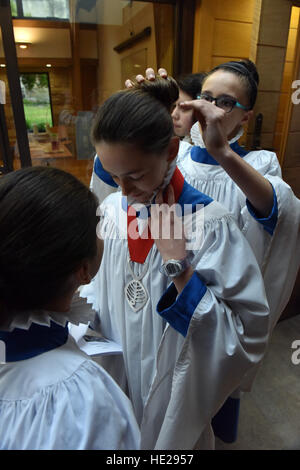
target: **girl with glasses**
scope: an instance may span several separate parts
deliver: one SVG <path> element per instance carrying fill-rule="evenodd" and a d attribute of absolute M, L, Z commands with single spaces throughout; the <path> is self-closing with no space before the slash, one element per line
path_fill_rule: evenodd
<path fill-rule="evenodd" d="M 156 79 L 114 94 L 100 107 L 92 131 L 93 141 L 104 170 L 122 190 L 108 196 L 101 206 L 101 234 L 105 238 L 103 259 L 100 270 L 92 283 L 81 290 L 81 295 L 87 298 L 99 313 L 103 334 L 122 345 L 129 393 L 141 431 L 141 446 L 145 449 L 212 449 L 215 443 L 210 422 L 230 393 L 237 387 L 245 373 L 258 362 L 264 353 L 266 333 L 268 328 L 268 310 L 260 271 L 255 258 L 232 215 L 215 201 L 191 187 L 184 179 L 176 166 L 179 138 L 175 136 L 170 112 L 173 104 L 178 98 L 178 88 L 174 80 Z M 169 208 L 175 204 L 176 212 L 170 215 Z"/>
<path fill-rule="evenodd" d="M 281 169 L 275 153 L 265 150 L 248 151 L 239 145 L 238 141 L 243 132 L 243 127 L 251 119 L 257 96 L 259 77 L 255 66 L 250 60 L 229 62 L 219 65 L 207 74 L 203 82 L 200 99 L 182 104 L 183 109 L 193 109 L 197 121 L 190 132 L 195 145 L 179 166 L 190 184 L 219 201 L 235 215 L 256 256 L 263 271 L 271 313 L 270 330 L 274 327 L 290 297 L 299 266 L 300 258 L 299 235 L 300 211 L 300 202 L 294 195 L 291 189 L 281 178 Z M 281 262 L 281 267 L 278 272 L 278 258 Z"/>
<path fill-rule="evenodd" d="M 203 82 L 201 93 L 196 100 L 182 104 L 183 109 L 192 110 L 197 121 L 190 132 L 195 145 L 186 154 L 185 159 L 180 161 L 179 166 L 184 176 L 191 185 L 222 203 L 229 211 L 235 215 L 240 227 L 250 244 L 256 256 L 262 271 L 270 310 L 269 336 L 280 317 L 290 298 L 300 264 L 300 202 L 294 195 L 291 189 L 281 178 L 281 169 L 275 153 L 265 150 L 248 151 L 239 145 L 238 141 L 243 132 L 243 126 L 248 123 L 253 114 L 253 108 L 256 101 L 259 78 L 255 65 L 250 61 L 233 61 L 218 66 L 208 73 Z M 241 389 L 250 390 L 257 371 L 256 367 L 243 381 Z M 235 432 L 227 441 L 234 441 Z"/>

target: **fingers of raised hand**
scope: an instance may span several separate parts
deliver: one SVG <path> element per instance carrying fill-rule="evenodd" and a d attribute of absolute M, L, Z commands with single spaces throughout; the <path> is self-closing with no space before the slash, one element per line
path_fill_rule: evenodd
<path fill-rule="evenodd" d="M 150 81 L 154 81 L 156 79 L 156 75 L 154 69 L 150 67 L 148 68 L 147 68 L 145 72 L 145 76 L 141 74 L 136 75 L 135 79 L 138 84 L 144 83 L 145 79 L 146 79 Z M 163 78 L 167 78 L 168 76 L 166 69 L 162 68 L 161 67 L 158 71 L 158 75 L 159 75 Z M 126 88 L 130 88 L 134 87 L 134 83 L 129 79 L 128 78 L 125 82 L 125 86 Z"/>
<path fill-rule="evenodd" d="M 166 70 L 167 69 L 161 68 L 158 69 L 158 74 L 163 78 L 167 78 L 168 74 Z"/>
<path fill-rule="evenodd" d="M 125 82 L 125 87 L 128 88 L 132 88 L 134 86 L 133 82 L 129 79 L 128 78 Z"/>

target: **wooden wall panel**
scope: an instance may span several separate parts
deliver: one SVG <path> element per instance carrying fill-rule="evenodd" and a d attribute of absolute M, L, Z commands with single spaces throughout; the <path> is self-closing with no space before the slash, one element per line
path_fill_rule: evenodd
<path fill-rule="evenodd" d="M 291 85 L 293 80 L 293 76 L 295 63 L 295 55 L 296 47 L 297 31 L 299 20 L 299 8 L 293 7 L 291 14 L 290 26 L 288 38 L 288 42 L 285 60 L 283 77 L 281 89 L 280 104 L 277 115 L 276 126 L 277 131 L 274 137 L 274 147 L 281 161 L 283 160 L 282 150 L 284 135 L 285 121 L 287 118 L 289 101 L 290 99 Z M 294 124 L 294 120 L 292 120 L 291 124 L 292 127 Z"/>
<path fill-rule="evenodd" d="M 252 27 L 251 23 L 234 22 L 216 19 L 214 27 L 213 50 L 213 56 L 228 56 L 237 58 L 249 56 L 250 43 Z"/>
<path fill-rule="evenodd" d="M 291 2 L 284 0 L 263 0 L 262 7 L 262 12 L 260 26 L 259 43 L 273 46 L 286 47 L 286 39 L 289 31 L 291 7 Z"/>
<path fill-rule="evenodd" d="M 247 58 L 249 57 L 253 16 L 254 0 L 228 0 L 225 2 L 222 0 L 197 0 L 194 35 L 194 53 L 193 72 L 208 71 L 215 66 L 228 60 Z"/>
<path fill-rule="evenodd" d="M 220 19 L 225 19 L 231 21 L 243 22 L 247 22 L 252 23 L 253 19 L 254 0 L 215 0 L 215 18 Z"/>

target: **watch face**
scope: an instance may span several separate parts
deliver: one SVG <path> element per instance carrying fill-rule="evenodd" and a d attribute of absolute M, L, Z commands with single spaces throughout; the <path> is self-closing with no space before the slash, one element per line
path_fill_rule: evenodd
<path fill-rule="evenodd" d="M 178 262 L 168 262 L 165 267 L 168 274 L 169 275 L 171 276 L 175 274 L 175 275 L 181 272 L 182 268 L 181 264 Z"/>

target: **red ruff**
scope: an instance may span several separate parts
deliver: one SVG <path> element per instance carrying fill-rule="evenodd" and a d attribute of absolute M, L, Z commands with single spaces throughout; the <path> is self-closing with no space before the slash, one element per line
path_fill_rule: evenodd
<path fill-rule="evenodd" d="M 149 227 L 148 225 L 140 238 L 138 231 L 138 225 L 136 215 L 136 211 L 130 206 L 128 206 L 127 213 L 127 224 L 128 244 L 130 259 L 135 262 L 143 264 L 145 261 L 152 246 L 154 242 L 151 236 Z M 181 194 L 183 187 L 184 179 L 179 169 L 176 167 L 172 178 L 170 183 L 172 184 L 174 191 L 175 198 L 175 202 L 177 202 Z M 129 237 L 129 225 L 130 227 L 130 233 L 134 233 L 137 234 L 137 239 Z M 165 194 L 164 197 L 164 202 L 166 202 L 165 199 Z M 128 213 L 130 208 L 130 216 Z"/>

